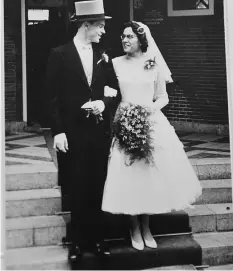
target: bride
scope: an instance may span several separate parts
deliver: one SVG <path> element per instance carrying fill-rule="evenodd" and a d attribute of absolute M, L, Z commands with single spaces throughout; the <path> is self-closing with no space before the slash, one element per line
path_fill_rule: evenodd
<path fill-rule="evenodd" d="M 139 22 L 132 21 L 127 24 L 121 37 L 125 55 L 113 59 L 113 64 L 118 80 L 122 99 L 117 110 L 114 121 L 118 128 L 123 126 L 118 125 L 124 118 L 128 116 L 126 111 L 132 106 L 139 106 L 139 108 L 145 108 L 148 112 L 149 134 L 151 144 L 149 150 L 147 159 L 141 159 L 130 156 L 122 142 L 119 136 L 123 132 L 118 129 L 112 142 L 110 158 L 108 168 L 108 172 L 103 195 L 102 210 L 108 212 L 115 214 L 125 214 L 130 215 L 131 221 L 130 233 L 132 245 L 136 250 L 144 250 L 144 245 L 151 248 L 156 248 L 157 244 L 152 235 L 149 226 L 149 215 L 169 212 L 172 210 L 181 210 L 191 205 L 201 194 L 201 185 L 184 151 L 183 146 L 169 122 L 161 110 L 169 102 L 166 90 L 166 82 L 172 82 L 170 71 L 167 66 L 147 26 Z M 134 123 L 138 116 L 134 117 Z M 148 163 L 148 159 L 154 162 Z M 125 139 L 127 135 L 123 133 Z M 125 141 L 125 145 L 130 142 Z"/>

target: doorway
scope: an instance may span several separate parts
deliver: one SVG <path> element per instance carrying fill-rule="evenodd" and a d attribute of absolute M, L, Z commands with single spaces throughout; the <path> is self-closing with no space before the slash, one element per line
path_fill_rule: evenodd
<path fill-rule="evenodd" d="M 34 6 L 28 5 L 26 11 L 26 46 L 27 84 L 28 126 L 31 126 L 35 123 L 39 123 L 42 127 L 46 127 L 46 114 L 45 105 L 46 97 L 44 81 L 46 72 L 46 68 L 48 59 L 51 49 L 65 43 L 67 38 L 67 26 L 66 22 L 67 18 L 67 10 L 66 6 L 55 6 L 49 7 L 43 6 L 39 8 Z"/>

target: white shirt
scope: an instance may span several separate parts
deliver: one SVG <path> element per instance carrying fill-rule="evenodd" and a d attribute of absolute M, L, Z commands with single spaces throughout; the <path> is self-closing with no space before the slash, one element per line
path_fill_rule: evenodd
<path fill-rule="evenodd" d="M 76 48 L 80 56 L 82 64 L 83 65 L 84 71 L 86 75 L 89 86 L 91 85 L 93 70 L 93 52 L 92 45 L 87 45 L 83 44 L 78 40 L 74 38 L 73 40 Z"/>

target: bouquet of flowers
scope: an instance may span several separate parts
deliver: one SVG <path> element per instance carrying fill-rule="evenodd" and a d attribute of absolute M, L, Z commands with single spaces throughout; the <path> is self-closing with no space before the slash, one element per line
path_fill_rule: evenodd
<path fill-rule="evenodd" d="M 129 166 L 137 160 L 144 160 L 146 164 L 150 165 L 154 165 L 152 153 L 154 149 L 152 142 L 151 134 L 152 124 L 149 118 L 152 112 L 148 109 L 140 105 L 134 105 L 130 104 L 126 106 L 122 106 L 118 109 L 113 125 L 113 134 L 117 143 L 119 148 L 124 151 L 125 154 L 129 156 Z"/>

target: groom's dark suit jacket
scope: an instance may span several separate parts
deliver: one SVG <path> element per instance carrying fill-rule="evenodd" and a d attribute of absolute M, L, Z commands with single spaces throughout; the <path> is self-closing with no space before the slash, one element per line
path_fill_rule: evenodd
<path fill-rule="evenodd" d="M 69 147 L 70 149 L 74 149 L 78 148 L 80 144 L 83 146 L 88 138 L 89 135 L 85 133 L 85 126 L 91 124 L 86 117 L 87 114 L 85 110 L 81 109 L 82 105 L 91 99 L 92 101 L 97 100 L 102 100 L 105 105 L 105 109 L 103 113 L 104 122 L 100 124 L 105 126 L 106 133 L 109 133 L 110 125 L 110 121 L 115 102 L 113 98 L 104 97 L 104 86 L 107 85 L 117 89 L 118 83 L 111 62 L 107 63 L 103 61 L 97 65 L 97 63 L 101 58 L 100 52 L 93 43 L 93 73 L 91 86 L 89 86 L 84 71 L 81 60 L 73 41 L 72 42 L 54 49 L 53 50 L 50 56 L 47 68 L 47 76 L 46 85 L 49 96 L 49 107 L 51 128 L 53 135 L 61 133 L 65 133 L 68 139 Z"/>
<path fill-rule="evenodd" d="M 92 238 L 101 238 L 100 230 L 98 235 L 98 226 L 100 229 L 101 218 L 101 208 L 102 196 L 107 170 L 108 155 L 110 139 L 110 125 L 114 112 L 114 108 L 117 104 L 115 98 L 104 97 L 104 86 L 107 85 L 114 88 L 118 88 L 118 82 L 111 62 L 107 63 L 103 62 L 96 64 L 101 58 L 101 53 L 93 43 L 93 73 L 91 86 L 89 87 L 80 57 L 73 41 L 65 45 L 53 49 L 50 55 L 47 68 L 46 85 L 49 98 L 48 109 L 52 133 L 54 135 L 65 133 L 68 140 L 69 151 L 65 154 L 61 152 L 57 153 L 58 161 L 58 183 L 62 189 L 62 210 L 71 210 L 71 218 L 72 222 L 71 239 L 76 242 L 80 242 L 81 235 L 84 240 L 88 237 L 90 238 L 90 231 L 86 228 L 88 224 L 95 223 L 95 234 Z M 96 118 L 93 114 L 87 119 L 87 112 L 80 107 L 90 100 L 102 100 L 106 106 L 103 112 L 103 121 L 96 125 Z M 83 228 L 79 229 L 81 220 L 84 224 Z M 85 230 L 87 230 L 88 234 L 84 234 Z M 91 219 L 91 223 L 86 222 Z"/>

